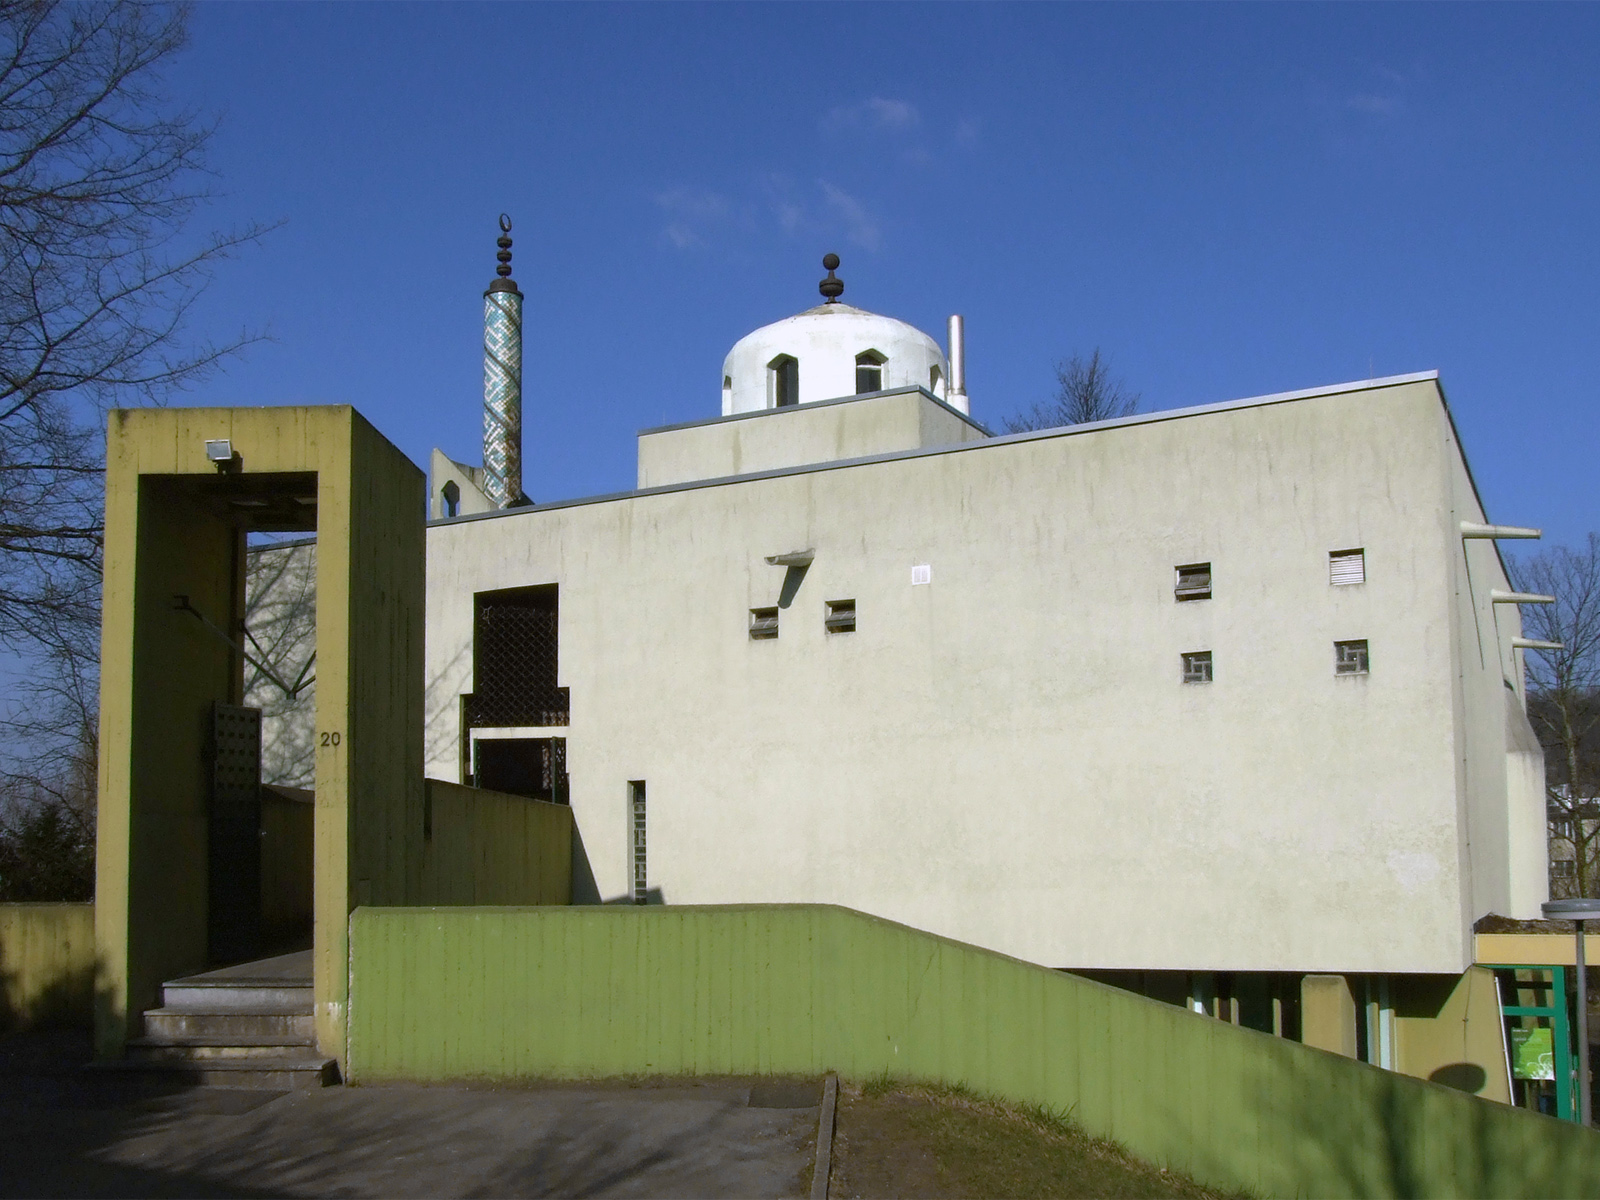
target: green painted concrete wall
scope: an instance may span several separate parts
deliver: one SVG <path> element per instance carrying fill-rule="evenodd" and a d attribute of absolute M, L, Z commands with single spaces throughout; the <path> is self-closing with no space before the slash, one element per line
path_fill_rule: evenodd
<path fill-rule="evenodd" d="M 351 1082 L 838 1071 L 856 1079 L 882 1074 L 956 1082 L 1013 1099 L 1065 1109 L 1089 1132 L 1116 1139 L 1147 1160 L 1184 1170 L 1212 1186 L 1252 1188 L 1267 1196 L 1540 1196 L 1600 1194 L 1600 1134 L 1470 1096 L 842 908 L 828 906 L 620 907 L 358 909 L 351 918 L 351 1003 L 346 1071 Z"/>
<path fill-rule="evenodd" d="M 22 903 L 0 905 L 0 1032 L 47 1023 L 90 1024 L 92 1020 L 96 966 L 94 907 L 89 903 Z"/>

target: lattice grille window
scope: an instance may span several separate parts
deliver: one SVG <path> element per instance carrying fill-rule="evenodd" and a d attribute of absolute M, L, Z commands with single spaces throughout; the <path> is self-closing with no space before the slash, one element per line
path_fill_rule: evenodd
<path fill-rule="evenodd" d="M 1182 655 L 1183 675 L 1183 683 L 1190 684 L 1211 683 L 1213 679 L 1213 655 L 1211 651 L 1186 652 Z"/>
<path fill-rule="evenodd" d="M 630 810 L 632 866 L 632 901 L 637 905 L 645 905 L 648 899 L 647 878 L 646 813 L 646 783 L 640 779 L 628 783 Z"/>
<path fill-rule="evenodd" d="M 1364 675 L 1369 673 L 1369 657 L 1368 640 L 1339 641 L 1334 643 L 1336 656 L 1335 663 L 1335 674 L 1340 675 Z"/>
<path fill-rule="evenodd" d="M 1212 571 L 1210 562 L 1184 565 L 1176 567 L 1175 597 L 1179 602 L 1212 599 Z"/>
<path fill-rule="evenodd" d="M 476 594 L 475 600 L 474 667 L 475 691 L 465 699 L 467 727 L 566 726 L 569 722 L 569 689 L 557 687 L 559 614 L 556 584 Z"/>
<path fill-rule="evenodd" d="M 1361 584 L 1365 582 L 1364 550 L 1360 548 L 1329 552 L 1329 585 L 1338 586 Z"/>
<path fill-rule="evenodd" d="M 779 636 L 778 621 L 778 610 L 775 606 L 750 609 L 749 628 L 749 636 L 751 640 L 773 640 Z"/>
<path fill-rule="evenodd" d="M 856 603 L 854 599 L 827 601 L 827 614 L 825 620 L 826 631 L 830 634 L 856 632 Z"/>
<path fill-rule="evenodd" d="M 473 785 L 479 788 L 561 804 L 570 804 L 565 738 L 476 738 L 473 742 Z"/>

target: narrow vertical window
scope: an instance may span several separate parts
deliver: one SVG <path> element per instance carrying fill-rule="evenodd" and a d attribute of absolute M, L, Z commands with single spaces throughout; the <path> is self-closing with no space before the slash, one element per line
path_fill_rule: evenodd
<path fill-rule="evenodd" d="M 883 390 L 883 374 L 882 367 L 886 359 L 882 354 L 874 350 L 867 350 L 856 356 L 856 394 L 864 394 Z"/>
<path fill-rule="evenodd" d="M 460 489 L 456 482 L 452 480 L 445 482 L 441 489 L 442 510 L 445 517 L 452 518 L 459 515 L 460 501 Z"/>
<path fill-rule="evenodd" d="M 778 355 L 768 365 L 769 389 L 769 407 L 777 408 L 798 405 L 798 361 L 789 355 Z"/>
<path fill-rule="evenodd" d="M 732 392 L 732 381 L 731 376 L 725 375 L 722 384 L 722 389 L 723 407 L 725 412 L 731 410 Z"/>
<path fill-rule="evenodd" d="M 646 811 L 646 782 L 641 779 L 628 782 L 631 838 L 632 878 L 632 902 L 637 905 L 647 904 Z"/>
<path fill-rule="evenodd" d="M 1338 586 L 1360 584 L 1365 583 L 1364 549 L 1353 549 L 1329 552 L 1329 585 Z"/>
<path fill-rule="evenodd" d="M 1207 684 L 1213 682 L 1213 656 L 1211 651 L 1195 651 L 1182 654 L 1183 682 L 1187 684 Z"/>
<path fill-rule="evenodd" d="M 1335 675 L 1365 675 L 1369 673 L 1369 657 L 1368 640 L 1335 641 Z"/>

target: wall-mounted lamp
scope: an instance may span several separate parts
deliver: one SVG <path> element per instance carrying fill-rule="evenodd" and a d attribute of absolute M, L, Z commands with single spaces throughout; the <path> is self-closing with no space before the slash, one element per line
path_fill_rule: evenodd
<path fill-rule="evenodd" d="M 242 457 L 231 447 L 231 439 L 208 439 L 205 444 L 207 458 L 217 467 L 218 471 L 226 473 L 237 470 L 242 464 Z"/>

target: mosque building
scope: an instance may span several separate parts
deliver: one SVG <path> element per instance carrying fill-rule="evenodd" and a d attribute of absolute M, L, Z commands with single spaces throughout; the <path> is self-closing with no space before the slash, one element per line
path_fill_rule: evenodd
<path fill-rule="evenodd" d="M 739 338 L 722 364 L 719 414 L 640 432 L 635 491 L 530 504 L 521 479 L 520 303 L 503 235 L 500 272 L 487 295 L 485 466 L 432 456 L 426 548 L 426 772 L 430 777 L 570 805 L 575 824 L 574 903 L 842 905 L 1049 967 L 1090 974 L 1210 1014 L 1417 1073 L 1436 1060 L 1500 1060 L 1498 1021 L 1437 1021 L 1495 994 L 1492 976 L 1474 971 L 1474 924 L 1485 916 L 1536 917 L 1547 894 L 1542 752 L 1526 717 L 1519 604 L 1495 541 L 1534 533 L 1489 522 L 1436 373 L 1415 373 L 999 437 L 974 418 L 965 389 L 962 318 L 952 316 L 946 345 L 903 322 L 847 304 L 832 254 L 817 305 Z M 1510 1098 L 1503 1067 L 1480 1094 Z M 1418 1031 L 1451 1025 L 1452 1050 Z"/>

